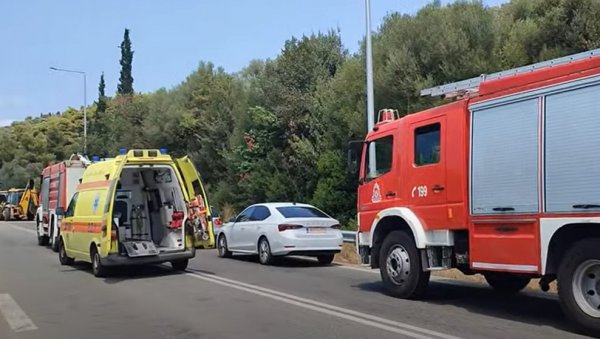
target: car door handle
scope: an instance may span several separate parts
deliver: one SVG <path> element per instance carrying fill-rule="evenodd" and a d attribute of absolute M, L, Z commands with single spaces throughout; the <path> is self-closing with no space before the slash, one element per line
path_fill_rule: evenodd
<path fill-rule="evenodd" d="M 392 198 L 396 196 L 396 192 L 395 192 L 389 191 L 391 192 L 387 192 L 385 196 L 388 198 Z"/>
<path fill-rule="evenodd" d="M 439 192 L 444 190 L 445 188 L 444 186 L 440 185 L 434 185 L 432 188 L 433 191 L 435 192 Z"/>

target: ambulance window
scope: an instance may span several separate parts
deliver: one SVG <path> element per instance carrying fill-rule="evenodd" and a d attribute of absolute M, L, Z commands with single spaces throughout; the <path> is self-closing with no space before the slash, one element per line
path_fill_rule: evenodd
<path fill-rule="evenodd" d="M 385 136 L 385 137 L 371 141 L 367 146 L 367 150 L 365 159 L 366 167 L 366 179 L 369 180 L 376 178 L 390 171 L 392 166 L 393 150 L 393 136 Z M 375 165 L 373 169 L 371 169 L 371 165 L 369 160 L 370 154 L 373 150 L 373 147 L 375 152 Z"/>
<path fill-rule="evenodd" d="M 65 214 L 65 217 L 72 217 L 74 214 L 75 209 L 78 196 L 78 193 L 75 193 L 72 198 L 67 210 Z"/>
<path fill-rule="evenodd" d="M 414 164 L 417 166 L 421 166 L 438 163 L 440 160 L 440 123 L 433 124 L 421 127 L 415 129 L 415 137 Z"/>

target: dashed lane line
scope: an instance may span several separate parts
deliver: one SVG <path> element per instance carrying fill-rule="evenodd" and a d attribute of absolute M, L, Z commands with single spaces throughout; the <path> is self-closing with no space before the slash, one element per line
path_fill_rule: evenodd
<path fill-rule="evenodd" d="M 0 312 L 1 312 L 11 328 L 15 332 L 22 332 L 26 331 L 37 330 L 38 328 L 9 294 L 0 294 Z"/>

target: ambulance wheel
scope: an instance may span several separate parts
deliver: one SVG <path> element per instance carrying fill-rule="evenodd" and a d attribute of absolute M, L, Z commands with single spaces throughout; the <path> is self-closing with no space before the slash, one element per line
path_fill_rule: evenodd
<path fill-rule="evenodd" d="M 600 238 L 593 238 L 579 241 L 570 247 L 565 254 L 559 266 L 558 273 L 558 290 L 559 300 L 564 313 L 568 319 L 578 327 L 583 333 L 596 336 L 600 333 L 600 253 L 598 249 L 600 246 Z"/>
<path fill-rule="evenodd" d="M 486 280 L 491 287 L 498 292 L 510 294 L 519 292 L 528 285 L 531 279 L 530 277 L 515 274 L 504 272 L 485 272 L 483 274 Z"/>
<path fill-rule="evenodd" d="M 328 265 L 332 263 L 334 259 L 334 254 L 329 254 L 327 255 L 321 255 L 317 256 L 318 261 L 320 265 Z"/>
<path fill-rule="evenodd" d="M 171 263 L 173 270 L 178 271 L 185 271 L 188 265 L 189 261 L 190 260 L 186 259 L 184 260 L 172 261 Z"/>
<path fill-rule="evenodd" d="M 421 257 L 414 241 L 412 237 L 403 231 L 394 231 L 387 235 L 383 242 L 379 258 L 380 272 L 384 286 L 389 294 L 394 297 L 408 299 L 418 299 L 423 295 L 428 285 L 430 273 L 422 271 Z"/>
<path fill-rule="evenodd" d="M 66 250 L 64 244 L 62 240 L 62 238 L 60 238 L 58 242 L 59 244 L 59 249 L 58 254 L 59 252 L 59 260 L 61 265 L 71 265 L 74 263 L 74 259 L 67 256 Z"/>
<path fill-rule="evenodd" d="M 224 258 L 228 258 L 232 257 L 232 252 L 228 250 L 227 246 L 227 242 L 226 238 L 224 234 L 221 234 L 218 239 L 217 246 L 217 248 L 218 256 Z"/>
<path fill-rule="evenodd" d="M 95 277 L 105 277 L 107 272 L 107 268 L 106 267 L 102 265 L 100 256 L 96 248 L 96 244 L 92 244 L 90 253 L 92 264 L 92 272 Z"/>

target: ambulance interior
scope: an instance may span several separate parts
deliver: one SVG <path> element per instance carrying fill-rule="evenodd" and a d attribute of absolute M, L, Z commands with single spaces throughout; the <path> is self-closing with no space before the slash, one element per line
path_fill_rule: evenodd
<path fill-rule="evenodd" d="M 164 252 L 184 250 L 184 221 L 187 213 L 182 189 L 172 167 L 168 166 L 138 166 L 124 167 L 119 179 L 113 204 L 113 225 L 117 225 L 117 235 L 119 243 L 119 253 L 127 253 L 130 257 L 154 255 Z"/>

